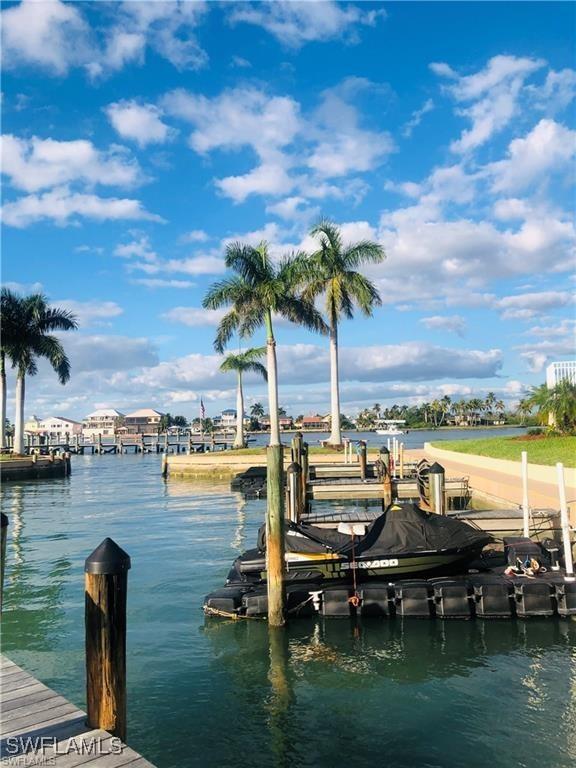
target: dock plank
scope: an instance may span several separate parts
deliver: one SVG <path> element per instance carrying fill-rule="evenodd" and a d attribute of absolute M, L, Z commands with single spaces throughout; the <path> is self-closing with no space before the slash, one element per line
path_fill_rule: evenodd
<path fill-rule="evenodd" d="M 5 656 L 0 655 L 1 713 L 0 768 L 12 767 L 16 758 L 20 763 L 26 755 L 25 765 L 48 764 L 61 768 L 78 768 L 85 765 L 89 768 L 155 768 L 152 764 L 135 751 L 102 729 L 90 729 L 86 723 L 86 714 L 73 704 L 26 672 Z"/>

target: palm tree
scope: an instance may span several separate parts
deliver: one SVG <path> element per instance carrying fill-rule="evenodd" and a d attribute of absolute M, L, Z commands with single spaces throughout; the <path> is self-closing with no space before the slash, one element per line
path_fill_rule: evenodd
<path fill-rule="evenodd" d="M 568 434 L 576 431 L 576 385 L 567 380 L 563 380 L 550 389 L 544 384 L 533 389 L 527 401 L 530 406 L 538 408 L 538 419 L 543 424 L 548 424 L 554 427 L 563 434 Z"/>
<path fill-rule="evenodd" d="M 338 325 L 342 317 L 352 319 L 355 303 L 366 316 L 371 316 L 374 306 L 382 304 L 381 298 L 377 289 L 373 283 L 356 270 L 365 263 L 380 263 L 386 258 L 382 246 L 377 243 L 365 240 L 347 246 L 343 244 L 342 237 L 338 227 L 331 222 L 324 220 L 312 229 L 311 235 L 319 239 L 319 249 L 312 254 L 310 258 L 312 269 L 306 272 L 311 278 L 305 281 L 304 297 L 312 301 L 322 294 L 325 298 L 325 306 L 329 329 L 330 344 L 331 392 L 331 432 L 328 443 L 339 446 L 342 442 L 339 416 L 340 411 L 338 359 Z"/>
<path fill-rule="evenodd" d="M 270 424 L 270 445 L 280 445 L 276 343 L 273 328 L 273 315 L 277 314 L 314 331 L 326 333 L 328 329 L 312 302 L 296 294 L 296 275 L 302 281 L 310 268 L 307 262 L 301 255 L 284 259 L 278 264 L 274 263 L 269 254 L 267 244 L 263 242 L 257 247 L 234 242 L 227 247 L 225 264 L 237 274 L 216 283 L 209 290 L 203 301 L 204 308 L 215 309 L 226 307 L 230 308 L 219 324 L 214 344 L 216 351 L 222 352 L 232 336 L 236 331 L 241 338 L 251 336 L 257 328 L 265 326 L 267 337 L 267 363 Z"/>
<path fill-rule="evenodd" d="M 261 403 L 257 402 L 252 405 L 250 411 L 251 416 L 255 418 L 261 418 L 265 412 L 263 407 Z"/>
<path fill-rule="evenodd" d="M 247 349 L 246 351 L 227 355 L 220 366 L 220 370 L 224 372 L 236 372 L 237 376 L 237 426 L 236 435 L 233 448 L 241 448 L 245 447 L 244 429 L 244 402 L 242 382 L 242 377 L 245 372 L 254 372 L 260 374 L 267 381 L 267 373 L 266 368 L 257 360 L 266 354 L 266 347 Z"/>
<path fill-rule="evenodd" d="M 20 299 L 18 296 L 8 289 L 2 287 L 0 305 L 0 325 L 2 332 L 0 343 L 0 396 L 1 404 L 0 427 L 0 448 L 5 448 L 5 442 L 7 429 L 6 412 L 7 391 L 6 382 L 6 357 L 9 349 L 13 345 L 18 333 L 18 311 Z"/>
<path fill-rule="evenodd" d="M 529 402 L 525 399 L 520 399 L 518 403 L 516 408 L 516 412 L 520 418 L 522 427 L 525 423 L 526 417 L 530 415 L 532 410 L 532 407 Z"/>
<path fill-rule="evenodd" d="M 59 339 L 49 332 L 77 329 L 77 318 L 69 311 L 59 308 L 50 308 L 46 297 L 40 294 L 34 294 L 24 297 L 12 295 L 16 298 L 15 308 L 17 325 L 15 333 L 4 349 L 17 373 L 16 388 L 16 411 L 14 445 L 14 452 L 22 454 L 24 450 L 24 420 L 25 376 L 37 374 L 37 358 L 46 358 L 57 374 L 59 381 L 64 385 L 70 378 L 70 362 Z"/>

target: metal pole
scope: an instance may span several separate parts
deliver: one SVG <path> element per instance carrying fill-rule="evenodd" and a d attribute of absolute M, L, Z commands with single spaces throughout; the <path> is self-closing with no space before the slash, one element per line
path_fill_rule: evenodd
<path fill-rule="evenodd" d="M 106 538 L 85 561 L 85 621 L 86 643 L 87 721 L 89 727 L 106 730 L 125 741 L 126 735 L 126 612 L 128 571 L 131 566 L 130 557 L 111 538 Z"/>
<path fill-rule="evenodd" d="M 528 456 L 526 451 L 522 451 L 521 456 L 522 487 L 523 493 L 523 500 L 522 504 L 523 516 L 523 533 L 524 537 L 528 538 L 530 534 L 529 527 L 529 517 L 530 513 L 528 495 Z"/>
<path fill-rule="evenodd" d="M 566 581 L 575 581 L 573 566 L 572 551 L 570 537 L 570 526 L 569 521 L 564 478 L 564 467 L 563 463 L 556 463 L 560 506 L 562 534 L 564 551 L 565 569 L 566 573 L 565 578 Z"/>
<path fill-rule="evenodd" d="M 399 449 L 399 473 L 400 479 L 404 479 L 404 444 L 400 442 Z"/>
<path fill-rule="evenodd" d="M 429 503 L 431 510 L 437 514 L 445 515 L 445 471 L 443 467 L 435 462 L 430 468 L 428 473 L 429 481 Z"/>
<path fill-rule="evenodd" d="M 289 519 L 293 523 L 298 523 L 301 513 L 301 504 L 300 500 L 301 492 L 301 466 L 293 461 L 287 468 L 287 482 Z"/>

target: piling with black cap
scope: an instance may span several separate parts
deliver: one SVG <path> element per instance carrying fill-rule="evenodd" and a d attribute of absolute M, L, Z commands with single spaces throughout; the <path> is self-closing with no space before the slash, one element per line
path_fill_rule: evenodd
<path fill-rule="evenodd" d="M 85 561 L 85 627 L 86 649 L 87 719 L 88 727 L 106 730 L 125 741 L 126 737 L 126 615 L 128 570 L 131 566 L 130 556 L 110 538 L 106 538 Z"/>
<path fill-rule="evenodd" d="M 303 442 L 301 452 L 301 499 L 302 507 L 301 512 L 305 514 L 307 506 L 307 487 L 309 472 L 309 447 L 307 442 Z"/>
<path fill-rule="evenodd" d="M 431 511 L 441 515 L 446 514 L 445 487 L 445 469 L 439 463 L 433 463 L 428 470 L 429 486 L 429 497 L 428 501 Z"/>
<path fill-rule="evenodd" d="M 303 444 L 303 434 L 300 432 L 296 432 L 293 437 L 291 443 L 291 461 L 301 466 L 301 456 Z"/>
<path fill-rule="evenodd" d="M 302 509 L 301 494 L 302 490 L 301 477 L 301 466 L 293 461 L 287 468 L 287 482 L 288 508 L 289 518 L 291 522 L 297 523 L 302 513 Z"/>
<path fill-rule="evenodd" d="M 0 528 L 1 532 L 0 555 L 0 610 L 1 612 L 3 601 L 3 591 L 5 571 L 6 554 L 7 534 L 9 521 L 7 515 L 0 513 Z"/>

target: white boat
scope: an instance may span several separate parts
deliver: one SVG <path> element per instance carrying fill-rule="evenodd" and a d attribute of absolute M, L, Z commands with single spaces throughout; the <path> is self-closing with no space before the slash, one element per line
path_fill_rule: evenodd
<path fill-rule="evenodd" d="M 383 435 L 392 436 L 396 436 L 405 434 L 405 431 L 399 428 L 399 425 L 402 425 L 406 422 L 403 420 L 386 420 L 383 426 L 375 430 L 376 434 Z"/>

